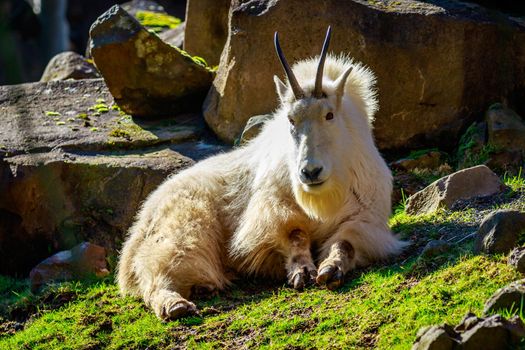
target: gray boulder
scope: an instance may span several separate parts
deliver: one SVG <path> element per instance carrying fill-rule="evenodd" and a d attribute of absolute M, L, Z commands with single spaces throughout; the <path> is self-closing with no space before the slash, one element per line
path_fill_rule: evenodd
<path fill-rule="evenodd" d="M 436 181 L 422 190 L 409 197 L 406 209 L 407 214 L 415 215 L 432 212 L 442 207 L 450 209 L 458 200 L 464 200 L 496 194 L 501 190 L 502 184 L 498 176 L 487 167 L 483 165 L 470 168 L 464 169 L 444 177 Z"/>
<path fill-rule="evenodd" d="M 487 215 L 483 220 L 478 230 L 475 243 L 475 251 L 490 254 L 506 254 L 516 247 L 521 236 L 525 231 L 525 213 L 514 210 L 497 210 Z"/>

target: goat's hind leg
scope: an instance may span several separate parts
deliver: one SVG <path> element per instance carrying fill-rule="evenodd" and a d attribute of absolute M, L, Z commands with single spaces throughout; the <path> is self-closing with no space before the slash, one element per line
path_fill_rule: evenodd
<path fill-rule="evenodd" d="M 286 270 L 287 271 L 288 283 L 295 289 L 302 290 L 306 285 L 314 283 L 317 274 L 317 270 L 312 258 L 310 250 L 310 239 L 306 233 L 300 230 L 296 229 L 289 234 L 289 253 L 287 257 Z"/>
<path fill-rule="evenodd" d="M 174 320 L 183 317 L 197 314 L 198 312 L 196 305 L 182 297 L 178 292 L 167 288 L 157 287 L 155 289 L 145 292 L 144 299 L 148 305 L 152 308 L 156 315 L 162 320 Z"/>

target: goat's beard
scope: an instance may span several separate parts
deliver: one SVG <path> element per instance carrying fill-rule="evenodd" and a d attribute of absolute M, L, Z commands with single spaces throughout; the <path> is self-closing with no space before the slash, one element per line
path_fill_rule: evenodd
<path fill-rule="evenodd" d="M 302 184 L 298 182 L 294 184 L 294 194 L 297 202 L 304 211 L 310 218 L 321 221 L 326 221 L 333 217 L 344 204 L 345 196 L 344 187 L 337 181 L 333 179 L 328 179 L 319 190 L 311 192 L 307 192 L 302 188 Z"/>

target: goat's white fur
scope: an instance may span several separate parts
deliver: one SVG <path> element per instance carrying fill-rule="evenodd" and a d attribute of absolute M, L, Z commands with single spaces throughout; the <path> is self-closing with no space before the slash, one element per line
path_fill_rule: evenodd
<path fill-rule="evenodd" d="M 290 250 L 289 233 L 294 230 L 305 232 L 312 244 L 318 247 L 317 261 L 322 262 L 328 257 L 332 244 L 344 240 L 353 246 L 355 253 L 343 268 L 343 272 L 399 252 L 404 245 L 389 230 L 387 222 L 391 209 L 392 175 L 374 145 L 371 127 L 377 103 L 374 87 L 375 78 L 369 69 L 345 56 L 335 57 L 328 55 L 324 69 L 323 90 L 328 97 L 317 101 L 317 110 L 334 109 L 334 125 L 316 131 L 320 141 L 314 145 L 299 146 L 290 133 L 289 115 L 294 109 L 309 108 L 307 97 L 302 108 L 287 87 L 277 79 L 276 83 L 281 105 L 257 137 L 241 148 L 209 158 L 167 179 L 144 203 L 124 245 L 118 267 L 118 283 L 122 292 L 142 296 L 160 317 L 170 317 L 168 309 L 190 297 L 193 287 L 201 285 L 220 290 L 231 282 L 231 272 L 281 278 L 286 275 L 285 266 Z M 297 176 L 299 162 L 311 162 L 316 156 L 329 165 L 329 179 L 317 189 L 310 190 Z M 318 58 L 295 63 L 293 71 L 307 95 L 313 90 Z M 348 68 L 352 68 L 344 86 L 342 96 L 337 97 L 337 81 Z M 323 139 L 330 136 L 330 143 Z"/>

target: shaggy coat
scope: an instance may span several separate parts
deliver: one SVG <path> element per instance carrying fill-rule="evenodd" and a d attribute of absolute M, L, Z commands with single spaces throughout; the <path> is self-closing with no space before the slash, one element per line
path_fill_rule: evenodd
<path fill-rule="evenodd" d="M 194 304 L 186 300 L 196 293 L 223 289 L 229 285 L 234 275 L 252 275 L 282 279 L 287 277 L 291 285 L 299 289 L 317 277 L 317 283 L 332 288 L 338 287 L 347 271 L 399 252 L 403 245 L 389 230 L 387 222 L 391 209 L 392 178 L 389 170 L 374 144 L 371 127 L 377 104 L 374 88 L 375 78 L 369 69 L 345 56 L 328 56 L 325 64 L 323 84 L 324 99 L 312 98 L 317 58 L 298 62 L 292 68 L 306 95 L 303 100 L 297 102 L 289 88 L 277 79 L 277 90 L 282 104 L 257 137 L 244 146 L 227 153 L 213 156 L 169 178 L 145 201 L 123 247 L 118 267 L 118 283 L 122 293 L 141 296 L 161 319 L 176 318 L 196 311 Z M 319 186 L 306 186 L 297 174 L 299 165 L 317 157 L 322 160 L 324 167 L 330 171 L 329 178 Z M 349 74 L 338 92 L 337 80 L 350 68 Z M 327 111 L 333 113 L 329 121 Z"/>

